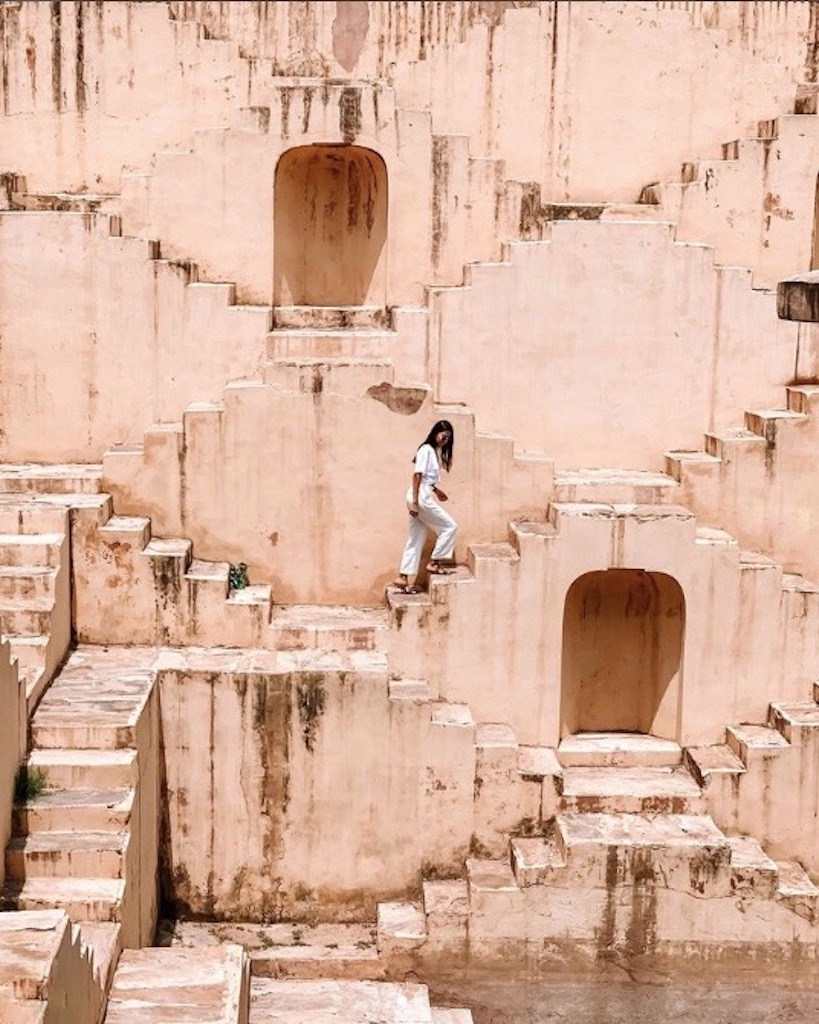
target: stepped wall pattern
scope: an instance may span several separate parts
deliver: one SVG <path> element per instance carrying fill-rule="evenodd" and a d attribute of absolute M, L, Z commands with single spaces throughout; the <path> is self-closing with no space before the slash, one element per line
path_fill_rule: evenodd
<path fill-rule="evenodd" d="M 0 226 L 12 248 L 33 254 L 45 245 L 54 263 L 33 257 L 22 279 L 17 256 L 3 308 L 3 446 L 8 460 L 97 459 L 114 444 L 139 443 L 149 426 L 181 421 L 188 402 L 220 402 L 226 382 L 236 380 L 223 396 L 238 399 L 266 375 L 281 390 L 325 387 L 316 376 L 333 377 L 318 364 L 348 356 L 375 362 L 348 394 L 362 399 L 361 417 L 373 416 L 367 388 L 431 380 L 438 401 L 467 402 L 481 423 L 513 438 L 520 449 L 559 453 L 562 465 L 606 464 L 658 469 L 670 435 L 679 446 L 696 447 L 703 424 L 717 431 L 733 425 L 746 400 L 773 406 L 798 361 L 804 379 L 816 376 L 815 360 L 801 346 L 797 326 L 774 319 L 774 296 L 750 290 L 747 271 L 714 267 L 709 248 L 672 243 L 667 225 L 618 221 L 555 223 L 549 240 L 510 245 L 507 262 L 469 266 L 466 287 L 431 290 L 429 311 L 396 310 L 392 329 L 355 331 L 322 327 L 309 308 L 297 330 L 272 330 L 270 308 L 235 304 L 231 285 L 197 282 L 195 270 L 159 257 L 150 241 L 109 236 L 109 216 L 44 212 L 1 214 Z M 163 497 L 140 490 L 133 495 L 151 515 L 161 511 Z M 35 328 L 26 312 L 36 296 L 49 295 Z M 308 362 L 297 381 L 297 370 L 272 372 L 271 361 Z M 71 417 L 55 416 L 52 397 L 59 386 Z M 296 491 L 310 459 L 287 471 Z M 509 393 L 538 395 L 537 404 L 506 401 Z M 89 302 L 64 308 L 70 294 L 90 292 Z M 588 394 L 605 389 L 605 402 L 590 406 Z M 259 423 L 257 444 L 261 450 L 269 431 Z M 399 438 L 393 426 L 385 435 L 398 452 Z M 73 351 L 91 346 L 87 359 L 74 360 Z M 58 358 L 50 341 L 60 323 Z M 618 354 L 614 370 L 605 357 L 612 349 Z M 650 374 L 656 383 L 646 390 L 641 374 Z M 613 418 L 620 428 L 616 433 L 602 429 Z M 196 468 L 188 467 L 188 477 L 196 488 Z M 201 498 L 211 504 L 218 499 L 204 490 Z M 583 269 L 591 264 L 599 271 L 590 278 Z M 385 430 L 362 423 L 355 430 Z M 664 378 L 658 368 L 676 368 Z M 223 458 L 215 448 L 207 460 Z M 315 393 L 316 405 L 330 400 Z M 472 357 L 486 350 L 491 359 Z"/>
<path fill-rule="evenodd" d="M 817 264 L 819 9 L 807 3 L 249 3 L 0 3 L 0 132 L 8 162 L 0 175 L 0 548 L 0 1017 L 7 1024 L 113 1024 L 139 1022 L 471 1024 L 469 1009 L 435 1007 L 423 982 L 559 972 L 613 962 L 629 971 L 713 962 L 725 968 L 815 963 L 819 950 L 819 561 L 814 553 L 819 329 L 777 318 L 773 286 Z M 433 421 L 455 424 L 455 464 L 442 483 L 460 528 L 451 572 L 422 568 L 416 587 L 396 581 L 413 453 Z"/>
<path fill-rule="evenodd" d="M 811 465 L 816 435 L 815 407 L 817 387 L 809 385 L 786 388 L 785 400 L 772 407 L 746 411 L 743 425 L 706 435 L 705 448 L 696 451 L 667 453 L 667 463 L 672 473 L 681 483 L 682 497 L 707 522 L 721 525 L 737 535 L 745 545 L 772 553 L 788 570 L 801 569 L 813 574 L 818 563 L 813 547 Z"/>
<path fill-rule="evenodd" d="M 706 241 L 713 246 L 719 263 L 753 267 L 755 286 L 769 288 L 793 271 L 795 255 L 814 266 L 815 197 L 804 184 L 813 177 L 817 127 L 815 86 L 808 86 L 811 103 L 802 102 L 809 110 L 759 122 L 756 135 L 723 143 L 721 159 L 702 159 L 682 166 L 682 180 L 649 186 L 643 196 L 658 203 L 658 214 L 677 223 L 677 240 Z"/>
<path fill-rule="evenodd" d="M 178 418 L 183 400 L 217 398 L 227 378 L 253 373 L 263 356 L 271 311 L 236 305 L 230 285 L 198 284 L 189 267 L 159 259 L 158 247 L 149 240 L 120 237 L 118 225 L 108 214 L 45 211 L 0 213 L 0 234 L 3 240 L 2 330 L 5 340 L 0 366 L 4 458 L 10 462 L 42 461 L 95 462 L 112 442 L 138 439 L 150 423 Z M 61 417 L 51 415 L 59 391 Z M 38 308 L 36 320 L 24 311 Z"/>
<path fill-rule="evenodd" d="M 626 221 L 577 221 L 553 223 L 548 241 L 510 244 L 508 263 L 469 266 L 464 289 L 433 290 L 432 374 L 439 397 L 452 402 L 457 391 L 480 415 L 514 437 L 520 446 L 554 453 L 562 466 L 620 466 L 661 469 L 660 439 L 673 432 L 682 447 L 698 442 L 697 423 L 728 424 L 737 416 L 737 378 L 741 374 L 743 390 L 773 397 L 772 382 L 789 380 L 797 357 L 797 329 L 775 319 L 773 294 L 751 291 L 748 272 L 715 266 L 710 248 L 673 243 L 671 225 Z M 476 352 L 492 352 L 491 359 L 469 359 L 463 344 L 453 345 L 454 338 L 466 339 Z M 533 402 L 509 403 L 504 396 L 530 394 Z M 589 408 L 588 394 L 605 396 L 595 408 Z M 805 366 L 806 379 L 816 368 Z"/>
<path fill-rule="evenodd" d="M 119 512 L 126 516 L 151 509 L 157 536 L 190 536 L 199 558 L 248 563 L 252 579 L 271 583 L 277 600 L 284 603 L 378 603 L 400 553 L 407 512 L 399 505 L 374 521 L 371 495 L 389 490 L 403 496 L 420 422 L 447 416 L 457 427 L 459 450 L 451 481 L 454 508 L 466 535 L 489 538 L 504 528 L 510 514 L 543 514 L 552 479 L 552 462 L 544 457 L 515 456 L 510 439 L 476 433 L 473 415 L 465 408 L 433 405 L 427 392 L 391 384 L 389 365 L 351 361 L 330 365 L 275 367 L 270 381 L 236 382 L 225 389 L 221 404 L 190 406 L 178 430 L 147 434 L 142 449 L 106 452 L 103 471 Z M 385 447 L 400 449 L 400 458 L 386 458 L 376 442 L 372 456 L 361 461 L 357 438 L 385 439 Z M 87 583 L 95 581 L 93 557 L 111 560 L 103 545 L 87 548 Z M 330 520 L 346 523 L 343 544 L 328 527 Z M 80 629 L 93 628 L 92 621 L 82 615 Z M 379 400 L 383 392 L 393 395 L 396 403 Z M 407 409 L 394 409 L 404 395 Z M 134 631 L 136 623 L 132 617 L 124 628 Z"/>
<path fill-rule="evenodd" d="M 327 77 L 348 80 L 394 77 L 404 90 L 403 108 L 434 110 L 440 132 L 470 135 L 481 145 L 474 152 L 508 159 L 512 175 L 523 180 L 554 180 L 552 198 L 632 200 L 647 181 L 670 178 L 676 166 L 710 146 L 718 153 L 719 132 L 743 134 L 760 118 L 774 117 L 786 107 L 794 81 L 816 77 L 810 5 L 760 3 L 749 9 L 730 3 L 641 2 L 624 39 L 620 6 L 603 3 L 584 4 L 585 11 L 563 4 L 413 4 L 369 3 L 367 17 L 315 4 L 294 16 L 265 6 L 236 11 L 211 3 L 89 5 L 78 0 L 64 0 L 56 14 L 36 3 L 4 6 L 3 112 L 8 144 L 23 168 L 36 168 L 35 190 L 118 191 L 122 167 L 140 168 L 158 149 L 183 145 L 193 129 L 217 123 L 243 102 L 256 103 L 273 76 Z M 636 106 L 644 113 L 638 121 L 610 114 Z M 606 181 L 600 181 L 598 153 L 609 153 Z M 701 75 L 702 63 L 710 63 L 716 79 Z M 710 60 L 716 48 L 720 53 L 719 68 Z M 633 70 L 628 77 L 619 73 L 624 63 Z M 668 109 L 687 112 L 669 120 Z M 128 125 L 140 122 L 137 138 Z"/>

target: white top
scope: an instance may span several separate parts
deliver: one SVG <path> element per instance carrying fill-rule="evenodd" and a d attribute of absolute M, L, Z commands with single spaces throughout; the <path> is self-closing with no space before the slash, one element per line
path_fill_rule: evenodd
<path fill-rule="evenodd" d="M 414 473 L 420 473 L 422 477 L 420 486 L 426 490 L 437 485 L 440 478 L 440 467 L 435 449 L 430 444 L 422 444 L 416 454 L 414 465 Z"/>

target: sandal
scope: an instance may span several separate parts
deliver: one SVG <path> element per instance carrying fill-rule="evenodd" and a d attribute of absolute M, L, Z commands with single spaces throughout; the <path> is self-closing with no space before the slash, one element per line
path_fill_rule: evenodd
<path fill-rule="evenodd" d="M 422 593 L 422 588 L 416 584 L 411 584 L 400 580 L 396 580 L 389 585 L 390 589 L 394 589 L 401 593 L 410 595 Z"/>
<path fill-rule="evenodd" d="M 430 563 L 426 566 L 426 570 L 429 574 L 436 575 L 450 575 L 456 572 L 456 567 L 446 567 L 439 564 Z"/>

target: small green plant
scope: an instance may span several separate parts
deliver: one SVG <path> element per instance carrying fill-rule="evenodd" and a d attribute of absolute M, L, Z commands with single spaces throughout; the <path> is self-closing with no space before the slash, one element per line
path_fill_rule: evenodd
<path fill-rule="evenodd" d="M 301 929 L 297 927 L 293 927 L 292 934 L 292 941 L 295 946 L 301 946 L 305 945 L 303 937 L 303 933 Z"/>
<path fill-rule="evenodd" d="M 47 773 L 41 768 L 21 765 L 16 775 L 14 795 L 16 804 L 22 804 L 36 800 L 42 793 L 46 787 L 47 779 Z"/>
<path fill-rule="evenodd" d="M 248 587 L 250 584 L 248 573 L 248 567 L 246 563 L 240 562 L 239 564 L 230 564 L 228 582 L 231 589 L 239 590 Z"/>
<path fill-rule="evenodd" d="M 260 930 L 257 934 L 259 942 L 260 948 L 264 950 L 267 949 L 272 948 L 275 944 L 271 937 L 265 932 Z"/>

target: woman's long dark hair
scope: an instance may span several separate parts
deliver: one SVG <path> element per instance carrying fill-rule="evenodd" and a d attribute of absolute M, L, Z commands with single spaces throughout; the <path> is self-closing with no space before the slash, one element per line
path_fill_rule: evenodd
<path fill-rule="evenodd" d="M 449 432 L 449 439 L 441 450 L 441 459 L 444 469 L 448 472 L 451 467 L 453 458 L 454 438 L 454 429 L 450 421 L 444 420 L 440 420 L 435 423 L 429 432 L 422 444 L 428 444 L 436 450 L 436 435 L 445 430 Z"/>

